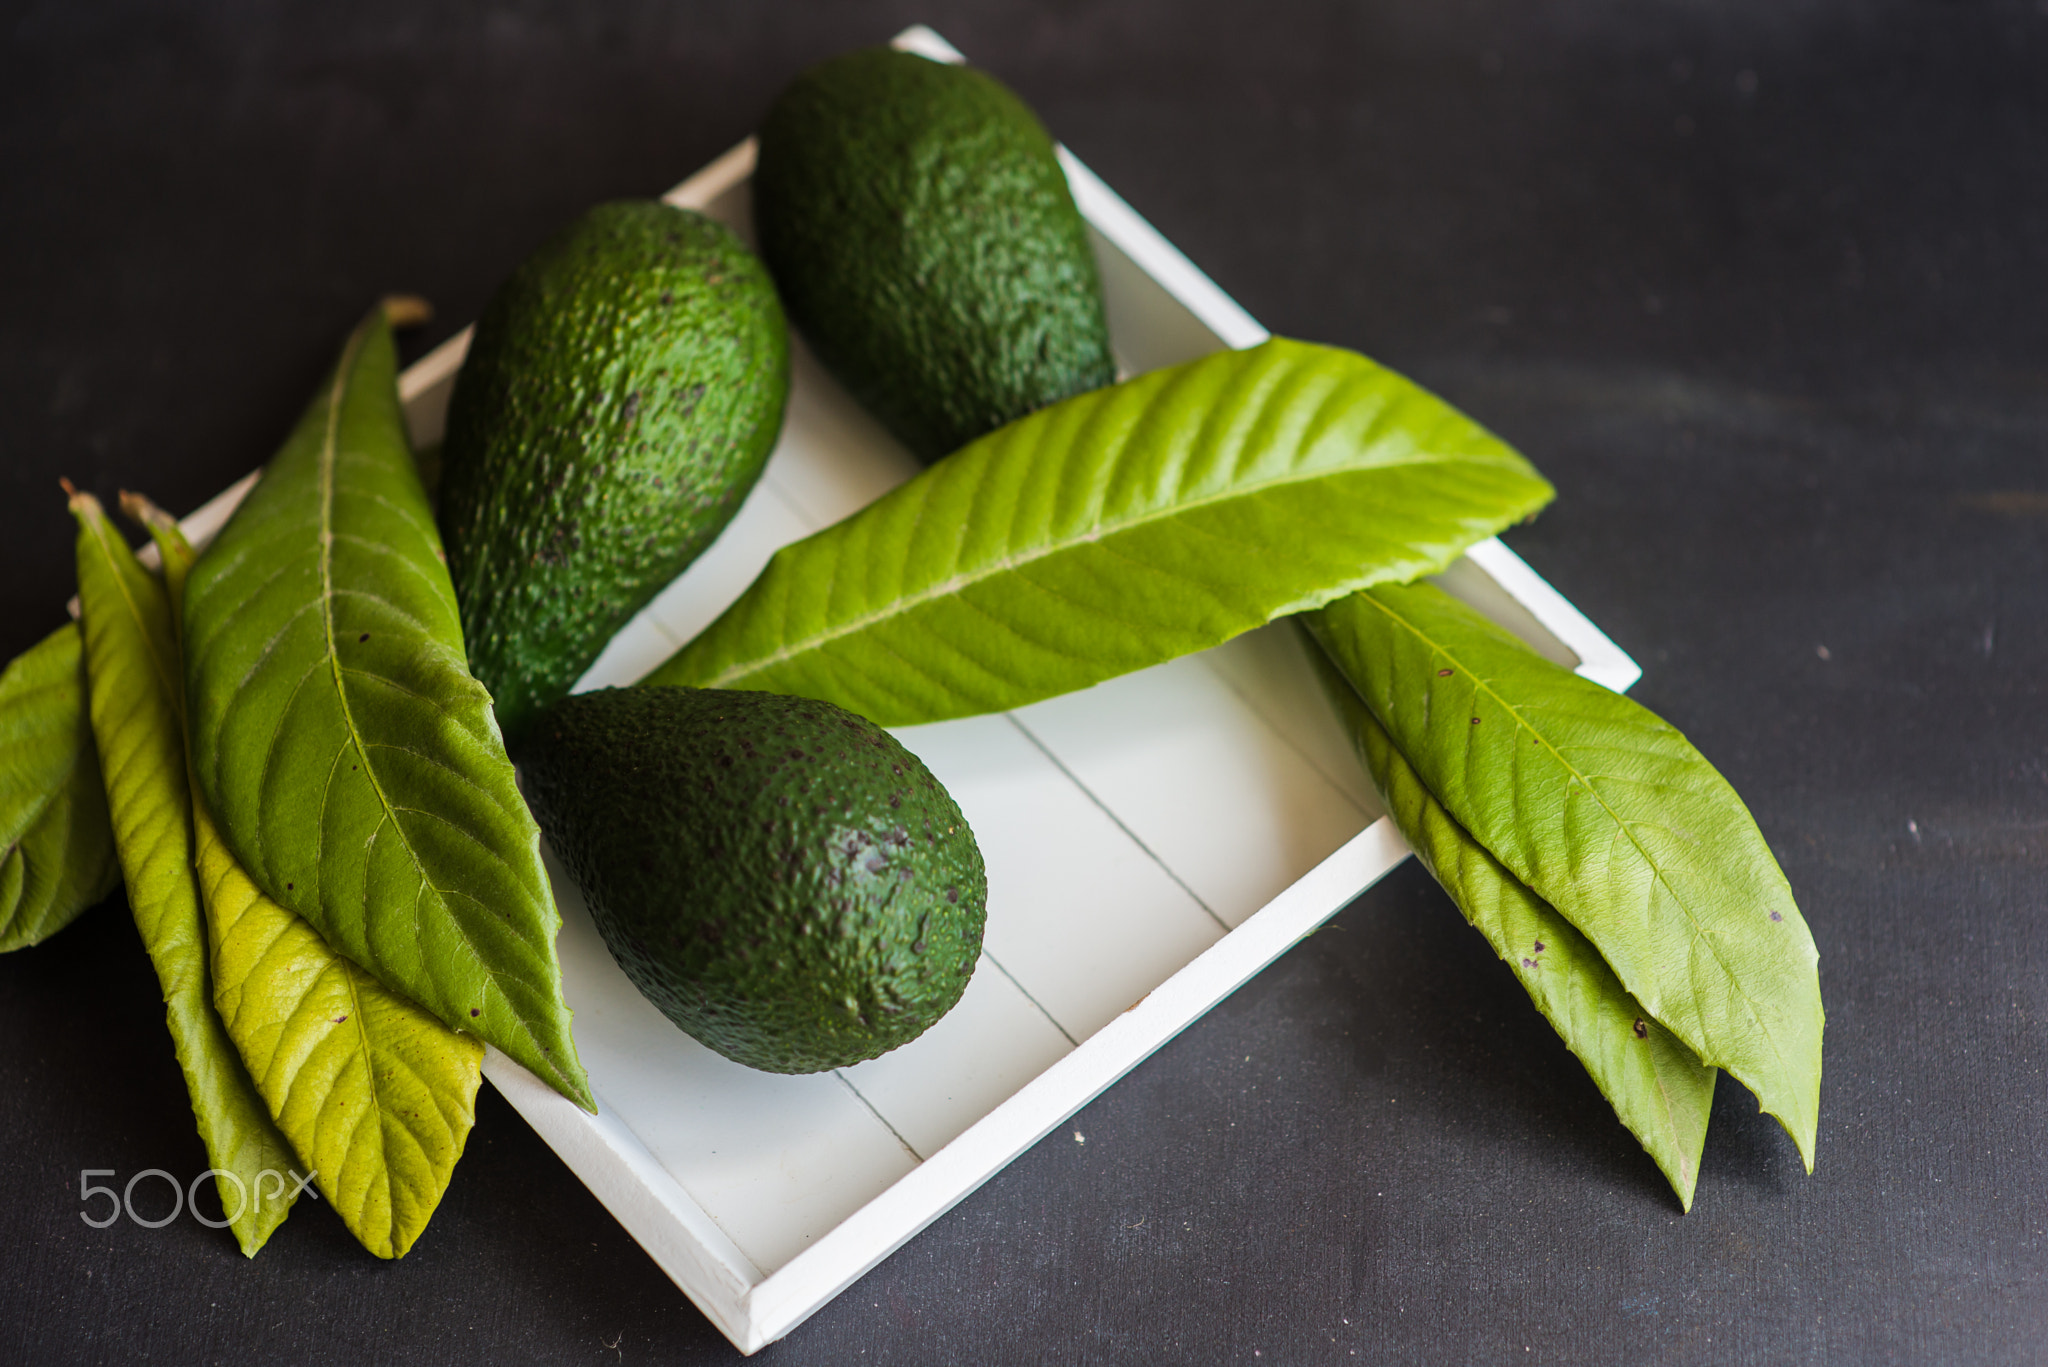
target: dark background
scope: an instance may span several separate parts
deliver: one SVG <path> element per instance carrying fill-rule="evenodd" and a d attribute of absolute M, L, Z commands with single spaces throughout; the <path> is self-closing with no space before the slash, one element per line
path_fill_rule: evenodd
<path fill-rule="evenodd" d="M 1190 1362 L 2030 1363 L 2048 1361 L 2048 1198 L 2043 1191 L 2048 606 L 2048 3 L 1773 0 L 970 3 L 58 3 L 0 5 L 0 657 L 58 625 L 73 579 L 60 473 L 105 496 L 126 485 L 185 510 L 268 456 L 369 300 L 393 288 L 427 294 L 442 314 L 410 356 L 472 316 L 515 260 L 595 199 L 659 192 L 745 135 L 780 84 L 808 62 L 924 19 L 1017 89 L 1083 158 L 1274 331 L 1361 348 L 1433 386 L 1520 445 L 1559 485 L 1557 506 L 1509 541 L 1646 667 L 1635 696 L 1685 729 L 1752 804 L 1813 924 L 1830 1018 L 1817 1175 L 1726 1078 L 1689 1217 L 1501 966 L 1414 864 L 1405 866 L 761 1358 L 776 1363 Z M 0 1361 L 726 1362 L 736 1355 L 489 1087 L 467 1155 L 428 1234 L 400 1265 L 371 1260 L 320 1206 L 304 1203 L 253 1265 L 195 1222 L 91 1231 L 79 1222 L 79 1169 L 204 1168 L 146 961 L 118 896 L 45 946 L 0 960 Z"/>

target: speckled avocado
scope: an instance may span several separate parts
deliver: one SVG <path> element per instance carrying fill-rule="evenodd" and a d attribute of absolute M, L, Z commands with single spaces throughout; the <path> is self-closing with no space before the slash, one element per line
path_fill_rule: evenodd
<path fill-rule="evenodd" d="M 649 200 L 598 205 L 522 263 L 488 303 L 457 381 L 440 458 L 439 518 L 473 672 L 491 691 L 500 727 L 514 739 L 544 706 L 565 694 L 623 624 L 704 550 L 736 512 L 764 466 L 779 432 L 789 383 L 787 326 L 763 264 L 727 228 L 701 215 Z"/>
<path fill-rule="evenodd" d="M 683 1030 L 734 1061 L 768 1071 L 799 1074 L 849 1066 L 913 1040 L 957 1003 L 978 961 L 985 923 L 986 875 L 977 844 L 957 805 L 921 761 L 875 724 L 824 702 L 755 692 L 648 687 L 579 694 L 543 712 L 518 753 L 528 799 L 553 848 L 567 863 L 614 957 L 642 992 Z"/>
<path fill-rule="evenodd" d="M 821 359 L 859 401 L 926 463 L 1049 403 L 1113 382 L 1114 372 L 1101 289 L 1086 231 L 1047 133 L 1024 103 L 987 73 L 885 48 L 848 53 L 811 68 L 779 95 L 762 124 L 753 187 L 756 231 L 792 319 Z"/>

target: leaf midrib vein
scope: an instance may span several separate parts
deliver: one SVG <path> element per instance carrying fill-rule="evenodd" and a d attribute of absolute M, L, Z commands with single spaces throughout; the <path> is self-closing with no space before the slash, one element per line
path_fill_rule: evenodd
<path fill-rule="evenodd" d="M 1696 1181 L 1683 1139 L 1679 1131 L 1674 1098 L 1662 1071 L 1653 1056 L 1649 1061 L 1649 1070 L 1655 1090 L 1661 1104 L 1660 1111 L 1664 1127 L 1668 1132 L 1674 1155 L 1677 1159 L 1681 1174 L 1688 1183 Z"/>
<path fill-rule="evenodd" d="M 1372 474 L 1436 465 L 1467 463 L 1508 466 L 1502 461 L 1465 453 L 1437 454 L 1421 452 L 1369 465 L 1317 469 L 1295 466 L 1284 473 L 1244 485 L 1233 484 L 1208 496 L 1173 503 L 1104 525 L 1099 522 L 1082 533 L 1068 535 L 1021 555 L 1012 554 L 968 572 L 954 574 L 937 583 L 835 627 L 814 633 L 765 655 L 728 666 L 705 681 L 703 687 L 721 687 L 737 679 L 772 669 L 798 656 L 811 653 L 882 622 L 906 616 L 926 604 L 1040 560 L 1219 504 L 1243 500 L 1276 489 L 1352 474 Z M 922 522 L 924 508 L 920 507 L 917 521 Z"/>
<path fill-rule="evenodd" d="M 397 1204 L 388 1149 L 389 1119 L 378 1077 L 376 1055 L 369 1038 L 356 978 L 357 971 L 351 963 L 340 961 L 350 1008 L 349 1017 L 356 1027 L 355 1033 L 365 1070 L 371 1110 L 376 1120 L 377 1166 L 381 1175 L 391 1218 L 391 1228 L 385 1233 L 391 1248 L 397 1247 Z"/>
<path fill-rule="evenodd" d="M 350 740 L 362 758 L 364 775 L 424 887 L 433 888 L 438 898 L 441 891 L 430 879 L 371 762 L 365 742 L 354 719 L 338 651 L 333 618 L 332 554 L 335 481 L 334 475 L 342 400 L 350 379 L 355 358 L 367 333 L 367 324 L 351 336 L 338 365 L 329 396 L 329 407 L 318 467 L 320 500 L 319 517 L 319 572 L 322 616 L 327 658 L 342 715 Z M 494 992 L 505 998 L 497 970 L 485 960 L 458 921 L 462 942 Z"/>

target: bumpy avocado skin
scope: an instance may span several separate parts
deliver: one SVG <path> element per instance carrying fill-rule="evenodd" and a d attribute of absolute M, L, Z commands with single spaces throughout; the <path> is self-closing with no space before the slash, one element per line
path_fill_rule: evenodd
<path fill-rule="evenodd" d="M 986 874 L 977 844 L 958 806 L 919 760 L 873 723 L 824 702 L 755 692 L 645 687 L 580 694 L 557 703 L 541 716 L 518 753 L 528 799 L 553 848 L 567 863 L 614 957 L 642 992 L 683 1030 L 732 1060 L 770 1072 L 805 1073 L 852 1065 L 911 1041 L 959 1001 L 978 960 L 985 926 Z"/>
<path fill-rule="evenodd" d="M 753 193 L 757 235 L 790 314 L 820 358 L 859 401 L 926 463 L 1049 403 L 1111 383 L 1114 373 L 1101 289 L 1087 235 L 1048 135 L 1025 104 L 986 73 L 879 47 L 847 54 L 811 68 L 778 96 L 761 127 Z"/>
<path fill-rule="evenodd" d="M 442 451 L 438 514 L 474 673 L 492 692 L 501 729 L 514 738 L 545 705 L 564 695 L 622 625 L 705 549 L 738 509 L 762 470 L 779 432 L 789 384 L 788 339 L 780 304 L 764 266 L 729 230 L 704 216 L 648 200 L 598 205 L 522 263 L 488 303 L 457 381 Z"/>

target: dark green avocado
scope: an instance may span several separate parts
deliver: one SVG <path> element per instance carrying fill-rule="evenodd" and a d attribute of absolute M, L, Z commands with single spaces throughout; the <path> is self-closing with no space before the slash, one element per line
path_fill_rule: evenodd
<path fill-rule="evenodd" d="M 517 754 L 529 803 L 553 847 L 568 865 L 615 959 L 644 994 L 684 1031 L 736 1062 L 776 1073 L 816 1072 L 851 1065 L 910 1042 L 958 1002 L 978 961 L 985 923 L 986 877 L 978 846 L 957 805 L 924 765 L 881 727 L 825 702 L 757 692 L 647 687 L 578 694 L 543 713 Z"/>
<path fill-rule="evenodd" d="M 885 48 L 849 53 L 810 68 L 778 96 L 761 127 L 753 190 L 756 233 L 792 319 L 824 363 L 859 401 L 926 463 L 1049 403 L 1113 382 L 1114 373 L 1101 289 L 1086 231 L 1047 133 L 1026 105 L 987 73 Z"/>
<path fill-rule="evenodd" d="M 704 550 L 737 511 L 764 466 L 780 430 L 789 377 L 786 323 L 763 264 L 728 229 L 704 216 L 651 200 L 598 205 L 522 263 L 489 301 L 457 381 L 440 458 L 439 518 L 473 672 L 492 693 L 501 730 L 514 739 L 541 709 L 567 692 L 623 624 Z"/>

